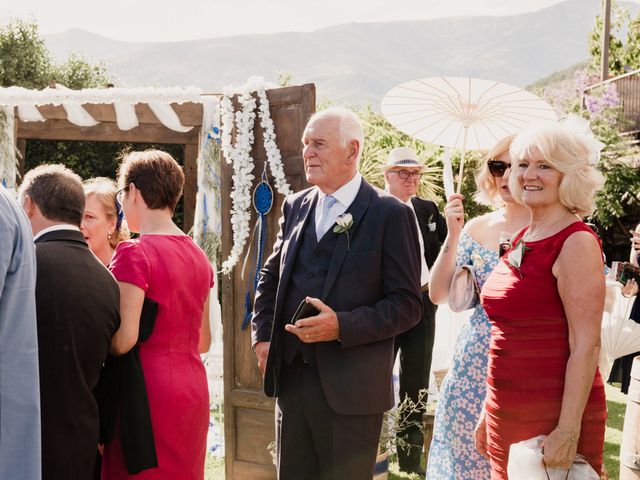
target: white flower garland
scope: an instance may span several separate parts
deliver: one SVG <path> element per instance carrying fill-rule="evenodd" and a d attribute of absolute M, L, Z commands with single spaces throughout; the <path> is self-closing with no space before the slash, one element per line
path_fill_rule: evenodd
<path fill-rule="evenodd" d="M 261 123 L 263 130 L 263 143 L 267 158 L 277 191 L 286 196 L 293 193 L 291 188 L 286 179 L 280 151 L 277 146 L 275 140 L 275 135 L 274 124 L 270 116 L 269 103 L 264 85 L 256 90 L 260 101 L 259 112 Z"/>
<path fill-rule="evenodd" d="M 221 148 L 224 158 L 228 164 L 232 164 L 233 160 L 233 154 L 234 150 L 232 142 L 232 132 L 234 125 L 234 110 L 231 98 L 231 94 L 225 90 L 220 101 L 221 115 Z"/>
<path fill-rule="evenodd" d="M 254 140 L 253 129 L 255 118 L 256 101 L 252 94 L 256 92 L 260 101 L 259 113 L 263 134 L 263 142 L 267 158 L 278 192 L 286 196 L 293 192 L 286 180 L 280 152 L 276 144 L 274 125 L 270 115 L 269 102 L 266 93 L 266 83 L 262 77 L 251 77 L 240 90 L 239 100 L 241 108 L 235 115 L 231 98 L 238 88 L 230 87 L 225 88 L 221 101 L 222 124 L 221 147 L 225 160 L 233 166 L 233 186 L 231 192 L 232 207 L 231 212 L 231 222 L 233 234 L 233 245 L 228 258 L 222 264 L 222 273 L 229 273 L 240 259 L 250 232 L 250 208 L 252 203 L 251 188 L 254 177 L 253 172 L 254 164 L 250 154 Z M 232 145 L 232 132 L 235 122 L 236 130 L 236 144 Z"/>
<path fill-rule="evenodd" d="M 250 91 L 245 90 L 239 98 L 241 109 L 234 114 L 229 92 L 225 91 L 221 105 L 223 112 L 223 123 L 222 148 L 227 162 L 233 164 L 233 185 L 230 196 L 232 201 L 231 216 L 231 223 L 233 235 L 233 245 L 229 257 L 222 263 L 222 273 L 229 273 L 233 267 L 239 260 L 250 232 L 250 225 L 251 188 L 254 177 L 252 171 L 254 166 L 250 153 L 254 138 L 253 131 L 256 102 Z M 231 146 L 230 139 L 234 116 L 236 127 L 236 141 L 235 146 Z"/>
<path fill-rule="evenodd" d="M 3 107 L 0 106 L 0 189 L 4 186 L 10 189 L 14 189 L 17 172 L 17 160 L 14 145 L 14 115 L 13 108 Z"/>

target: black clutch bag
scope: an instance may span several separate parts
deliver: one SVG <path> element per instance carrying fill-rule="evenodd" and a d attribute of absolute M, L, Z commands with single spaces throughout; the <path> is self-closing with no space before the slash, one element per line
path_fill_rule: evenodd
<path fill-rule="evenodd" d="M 314 316 L 320 314 L 319 310 L 310 303 L 303 299 L 301 303 L 300 303 L 291 319 L 290 323 L 294 325 L 297 320 Z"/>

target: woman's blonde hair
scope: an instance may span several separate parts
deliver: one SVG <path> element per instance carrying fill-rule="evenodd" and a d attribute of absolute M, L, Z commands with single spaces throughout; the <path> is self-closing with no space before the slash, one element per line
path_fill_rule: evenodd
<path fill-rule="evenodd" d="M 501 202 L 497 183 L 495 179 L 490 173 L 487 162 L 509 151 L 512 140 L 515 138 L 515 133 L 499 140 L 486 154 L 480 167 L 476 172 L 475 181 L 477 189 L 473 197 L 475 202 L 484 205 L 496 208 L 500 206 Z"/>
<path fill-rule="evenodd" d="M 510 151 L 513 166 L 509 180 L 509 187 L 512 194 L 518 201 L 522 201 L 522 188 L 517 181 L 517 163 L 527 155 L 532 155 L 535 148 L 546 161 L 563 175 L 559 188 L 559 202 L 571 212 L 584 217 L 595 210 L 595 192 L 600 189 L 604 182 L 604 177 L 594 166 L 590 164 L 589 159 L 593 154 L 591 146 L 586 138 L 560 125 L 556 124 L 531 128 L 519 133 L 511 144 Z"/>
<path fill-rule="evenodd" d="M 114 248 L 122 241 L 129 239 L 130 233 L 125 222 L 121 206 L 116 198 L 116 183 L 111 179 L 104 177 L 94 177 L 83 182 L 85 196 L 94 195 L 103 207 L 107 217 L 116 220 L 116 225 L 114 233 L 109 239 L 110 246 Z"/>

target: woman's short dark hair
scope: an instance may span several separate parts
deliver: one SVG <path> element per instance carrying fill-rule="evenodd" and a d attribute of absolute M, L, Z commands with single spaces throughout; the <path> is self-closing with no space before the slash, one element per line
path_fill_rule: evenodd
<path fill-rule="evenodd" d="M 51 164 L 47 165 L 41 165 L 27 172 L 19 189 L 19 201 L 24 202 L 24 197 L 28 195 L 33 202 L 37 205 L 43 216 L 49 220 L 68 223 L 79 227 L 82 221 L 85 205 L 85 196 L 81 178 L 71 170 L 60 164 Z"/>
<path fill-rule="evenodd" d="M 133 151 L 124 154 L 118 173 L 119 188 L 125 188 L 133 183 L 140 192 L 147 206 L 151 209 L 161 209 L 168 208 L 173 212 L 183 189 L 185 178 L 181 167 L 170 154 L 159 150 L 148 150 L 144 151 Z"/>

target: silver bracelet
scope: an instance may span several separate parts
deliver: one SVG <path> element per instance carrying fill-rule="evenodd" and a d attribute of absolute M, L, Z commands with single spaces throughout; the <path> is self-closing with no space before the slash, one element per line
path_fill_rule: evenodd
<path fill-rule="evenodd" d="M 563 434 L 561 435 L 566 439 L 576 444 L 580 443 L 578 439 L 574 439 L 569 433 L 561 429 L 557 426 L 555 428 L 559 433 Z"/>

